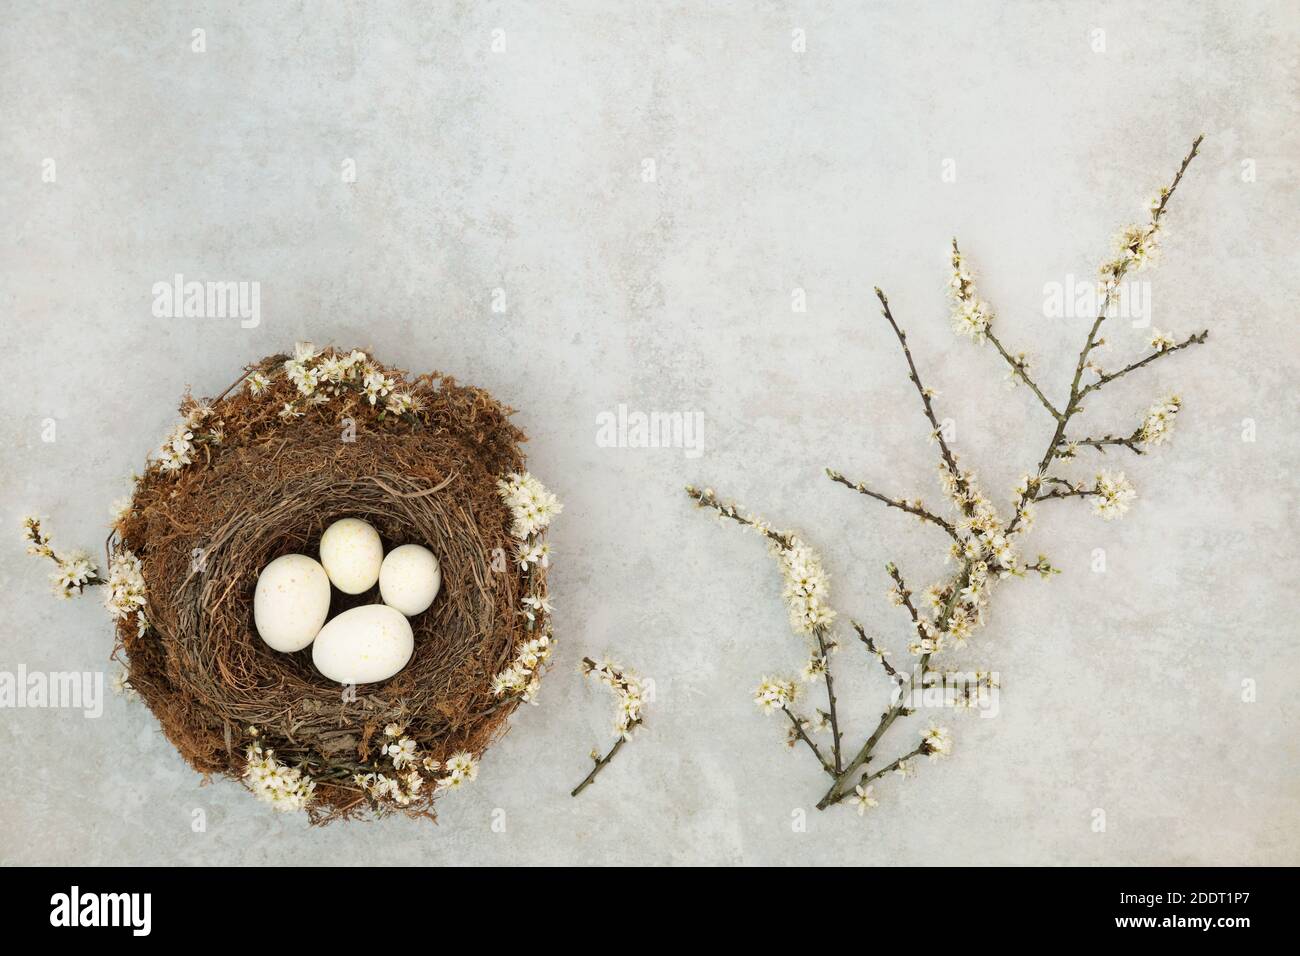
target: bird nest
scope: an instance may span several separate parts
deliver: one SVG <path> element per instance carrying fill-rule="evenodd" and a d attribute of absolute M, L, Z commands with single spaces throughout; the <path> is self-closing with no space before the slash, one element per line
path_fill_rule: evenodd
<path fill-rule="evenodd" d="M 235 776 L 279 809 L 306 809 L 314 823 L 393 810 L 431 818 L 437 794 L 474 778 L 480 754 L 497 738 L 518 702 L 531 700 L 551 643 L 544 586 L 548 552 L 541 536 L 559 504 L 524 471 L 523 433 L 509 421 L 510 411 L 485 392 L 434 373 L 411 378 L 360 353 L 300 346 L 294 356 L 276 355 L 248 367 L 235 385 L 213 400 L 182 402 L 182 421 L 150 461 L 109 540 L 108 605 L 117 617 L 117 652 L 127 666 L 129 687 L 144 700 L 184 759 L 201 773 Z M 342 517 L 363 518 L 378 530 L 386 549 L 414 541 L 430 548 L 441 560 L 443 586 L 432 608 L 412 619 L 415 642 L 409 665 L 385 682 L 339 686 L 313 668 L 310 647 L 288 655 L 269 648 L 253 627 L 253 596 L 259 573 L 271 560 L 288 553 L 316 554 L 324 528 Z M 332 592 L 330 615 L 378 600 L 373 590 L 357 596 Z"/>

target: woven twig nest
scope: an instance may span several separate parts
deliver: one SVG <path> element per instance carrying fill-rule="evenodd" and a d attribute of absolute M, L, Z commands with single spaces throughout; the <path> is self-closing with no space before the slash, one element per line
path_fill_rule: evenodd
<path fill-rule="evenodd" d="M 361 353 L 300 347 L 297 356 L 274 355 L 254 365 L 225 394 L 205 403 L 185 398 L 182 423 L 154 457 L 110 537 L 109 607 L 118 615 L 117 643 L 128 669 L 130 686 L 156 715 L 165 734 L 196 771 L 240 777 L 257 793 L 283 809 L 305 807 L 315 823 L 389 808 L 431 817 L 435 794 L 474 777 L 478 759 L 520 700 L 531 699 L 550 645 L 542 532 L 559 505 L 523 471 L 522 432 L 509 422 L 510 411 L 483 391 L 434 373 L 410 379 Z M 432 608 L 411 619 L 416 643 L 409 665 L 387 681 L 348 688 L 323 677 L 312 664 L 311 648 L 288 654 L 270 649 L 253 628 L 253 595 L 259 573 L 271 560 L 288 553 L 316 554 L 323 529 L 342 517 L 362 518 L 378 529 L 386 549 L 405 543 L 422 543 L 440 558 L 444 583 Z M 330 615 L 378 600 L 373 590 L 357 596 L 332 593 Z"/>

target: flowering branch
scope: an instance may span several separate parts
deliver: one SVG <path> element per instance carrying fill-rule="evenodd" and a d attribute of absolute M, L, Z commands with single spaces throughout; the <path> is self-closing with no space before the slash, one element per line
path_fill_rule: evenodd
<path fill-rule="evenodd" d="M 902 331 L 892 315 L 887 297 L 879 287 L 875 287 L 874 291 L 881 304 L 883 314 L 892 328 L 904 353 L 909 369 L 909 379 L 915 386 L 921 398 L 924 412 L 931 426 L 931 436 L 938 443 L 944 465 L 958 483 L 962 482 L 962 477 L 933 409 L 932 398 L 935 393 L 922 385 L 912 354 L 906 340 L 906 334 Z"/>
<path fill-rule="evenodd" d="M 851 622 L 860 640 L 895 684 L 892 698 L 865 742 L 849 757 L 841 748 L 841 733 L 828 656 L 836 647 L 828 580 L 818 555 L 794 534 L 774 530 L 765 520 L 718 500 L 712 490 L 686 489 L 697 505 L 764 535 L 781 563 L 792 630 L 817 642 L 803 675 L 806 681 L 826 679 L 829 712 L 818 711 L 819 723 L 806 722 L 791 708 L 798 688 L 792 680 L 764 677 L 753 698 L 766 713 L 784 712 L 791 723 L 790 744 L 802 741 L 833 780 L 817 805 L 820 810 L 850 799 L 860 813 L 877 804 L 872 784 L 891 772 L 908 777 L 915 757 L 945 758 L 952 752 L 952 739 L 946 727 L 932 725 L 915 747 L 877 770 L 867 768 L 884 736 L 899 718 L 913 715 L 917 699 L 953 675 L 931 668 L 935 655 L 963 647 L 975 629 L 985 625 L 991 590 L 999 580 L 1035 572 L 1045 579 L 1060 572 L 1043 554 L 1032 563 L 1023 563 L 1017 551 L 1018 537 L 1032 526 L 1034 503 L 1065 498 L 1090 498 L 1094 513 L 1107 520 L 1123 516 L 1137 493 L 1123 473 L 1102 471 L 1091 484 L 1048 473 L 1055 462 L 1075 460 L 1079 447 L 1124 446 L 1137 453 L 1167 441 L 1182 402 L 1176 395 L 1155 402 L 1133 434 L 1070 439 L 1067 430 L 1088 394 L 1171 353 L 1206 341 L 1205 330 L 1179 343 L 1155 330 L 1150 345 L 1156 351 L 1113 373 L 1104 373 L 1091 362 L 1091 354 L 1103 341 L 1098 335 L 1126 275 L 1153 262 L 1158 232 L 1167 207 L 1202 140 L 1198 136 L 1171 183 L 1148 206 L 1148 222 L 1127 228 L 1119 237 L 1117 254 L 1100 268 L 1101 307 L 1082 346 L 1064 403 L 1054 404 L 1030 374 L 1025 354 L 1013 355 L 993 332 L 994 313 L 980 298 L 955 240 L 952 247 L 953 329 L 979 343 L 989 340 L 1011 369 L 1011 379 L 1026 384 L 1053 418 L 1055 428 L 1036 469 L 1022 477 L 1013 492 L 1014 513 L 1004 521 L 971 472 L 962 470 L 933 409 L 933 391 L 923 385 L 911 349 L 883 291 L 875 289 L 883 315 L 899 343 L 940 455 L 939 479 L 957 517 L 947 520 L 915 501 L 891 498 L 828 468 L 825 473 L 833 481 L 944 529 L 953 540 L 947 555 L 958 567 L 947 579 L 925 589 L 923 602 L 917 602 L 895 563 L 887 564 L 891 603 L 906 610 L 914 637 L 908 648 L 916 659 L 910 671 L 894 667 L 861 625 Z M 829 729 L 832 735 L 832 760 L 811 734 Z M 974 690 L 997 686 L 993 676 L 977 671 Z M 1082 385 L 1084 370 L 1096 370 L 1097 381 Z M 971 706 L 970 691 L 960 700 Z"/>
<path fill-rule="evenodd" d="M 990 341 L 1012 370 L 1012 384 L 1018 379 L 1028 386 L 1054 419 L 1060 420 L 1061 414 L 1045 396 L 1041 390 L 1028 374 L 1029 363 L 1024 352 L 1014 358 L 994 334 L 991 328 L 993 317 L 987 305 L 977 298 L 972 273 L 967 269 L 956 238 L 953 238 L 951 263 L 953 271 L 950 287 L 959 307 L 953 319 L 960 332 Z"/>
<path fill-rule="evenodd" d="M 1116 372 L 1101 374 L 1097 380 L 1084 387 L 1080 393 L 1080 398 L 1129 373 L 1144 367 L 1161 358 L 1196 344 L 1202 344 L 1208 339 L 1208 329 L 1192 335 L 1180 343 L 1174 343 L 1157 332 L 1153 338 L 1154 352 Z"/>
<path fill-rule="evenodd" d="M 631 737 L 634 730 L 643 723 L 642 711 L 644 703 L 644 693 L 640 680 L 630 671 L 607 660 L 602 663 L 598 663 L 584 656 L 579 667 L 585 676 L 594 677 L 613 691 L 617 699 L 615 729 L 618 739 L 603 757 L 594 748 L 591 754 L 593 766 L 589 773 L 571 792 L 571 797 L 576 797 L 593 782 L 597 776 Z"/>
<path fill-rule="evenodd" d="M 875 656 L 887 674 L 892 678 L 898 677 L 899 672 L 887 659 L 883 651 L 878 649 L 873 639 L 866 634 L 862 626 L 857 621 L 850 621 L 851 625 L 857 633 L 860 640 L 871 654 Z"/>
<path fill-rule="evenodd" d="M 86 586 L 96 586 L 108 583 L 100 575 L 98 569 L 86 551 L 79 549 L 60 555 L 53 550 L 51 537 L 42 530 L 41 521 L 35 517 L 25 517 L 23 521 L 23 539 L 27 544 L 27 553 L 48 558 L 55 564 L 56 570 L 50 574 L 51 586 L 60 598 L 69 598 L 81 594 Z"/>
<path fill-rule="evenodd" d="M 825 771 L 833 777 L 839 772 L 838 763 L 834 766 L 827 761 L 817 744 L 809 737 L 805 727 L 806 722 L 799 717 L 786 705 L 782 705 L 780 709 L 787 715 L 792 725 L 792 734 L 809 747 Z"/>

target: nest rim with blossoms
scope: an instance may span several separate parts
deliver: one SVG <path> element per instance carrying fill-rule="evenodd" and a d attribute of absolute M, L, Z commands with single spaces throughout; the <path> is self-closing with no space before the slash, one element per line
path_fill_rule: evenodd
<path fill-rule="evenodd" d="M 520 702 L 533 702 L 553 644 L 545 580 L 551 552 L 544 533 L 561 504 L 524 468 L 523 433 L 509 421 L 512 411 L 486 392 L 437 373 L 410 377 L 358 350 L 317 349 L 300 342 L 293 355 L 273 355 L 246 367 L 237 382 L 213 400 L 183 399 L 180 422 L 151 458 L 128 500 L 120 502 L 106 549 L 110 568 L 104 579 L 82 553 L 65 560 L 56 555 L 33 518 L 27 524 L 31 549 L 56 560 L 55 586 L 67 595 L 101 583 L 117 626 L 114 656 L 126 666 L 126 684 L 157 717 L 164 733 L 192 768 L 206 775 L 231 775 L 278 810 L 305 810 L 314 824 L 396 811 L 433 820 L 436 796 L 475 778 L 479 759 Z M 256 634 L 251 608 L 260 570 L 283 553 L 316 553 L 323 528 L 342 517 L 362 517 L 378 529 L 386 549 L 415 541 L 431 548 L 442 563 L 443 586 L 432 608 L 412 619 L 416 647 L 406 667 L 389 680 L 349 688 L 330 681 L 312 667 L 310 648 L 287 654 L 273 650 Z M 352 597 L 332 589 L 330 615 L 379 600 L 373 590 Z"/>

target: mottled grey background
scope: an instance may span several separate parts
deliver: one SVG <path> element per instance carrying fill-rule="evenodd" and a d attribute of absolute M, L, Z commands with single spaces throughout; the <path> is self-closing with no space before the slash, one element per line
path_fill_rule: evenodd
<path fill-rule="evenodd" d="M 0 711 L 0 846 L 6 863 L 1298 863 L 1296 540 L 1297 185 L 1296 10 L 1290 3 L 1180 3 L 237 3 L 3 3 L 0 94 L 4 369 L 1 669 L 104 669 L 112 638 L 97 596 L 62 605 L 45 596 L 46 569 L 22 553 L 16 519 L 30 509 L 50 516 L 58 543 L 99 548 L 109 504 L 171 423 L 180 392 L 224 389 L 242 363 L 303 339 L 364 347 L 405 368 L 445 370 L 519 407 L 535 469 L 565 500 L 553 587 L 561 649 L 538 708 L 524 708 L 471 787 L 444 800 L 438 827 L 401 820 L 310 830 L 300 818 L 275 816 L 228 781 L 201 786 L 141 706 L 113 697 L 99 721 L 57 709 Z M 959 234 L 1011 345 L 1029 350 L 1042 381 L 1059 398 L 1087 322 L 1043 317 L 1043 284 L 1092 274 L 1108 245 L 1203 130 L 1207 142 L 1173 205 L 1162 266 L 1151 274 L 1155 325 L 1183 334 L 1208 325 L 1211 342 L 1119 383 L 1088 408 L 1095 429 L 1128 428 L 1156 395 L 1176 387 L 1187 401 L 1172 447 L 1120 460 L 1142 495 L 1124 522 L 1104 524 L 1076 501 L 1044 505 L 1031 541 L 1067 571 L 1056 580 L 1003 584 L 989 629 L 952 663 L 998 669 L 1004 684 L 998 719 L 950 717 L 956 755 L 901 786 L 888 779 L 869 818 L 811 809 L 825 783 L 749 700 L 762 674 L 796 671 L 804 655 L 786 625 L 778 572 L 759 541 L 693 511 L 680 487 L 707 482 L 823 548 L 842 615 L 861 617 L 904 658 L 905 622 L 886 602 L 883 562 L 894 558 L 918 587 L 942 574 L 943 537 L 826 481 L 823 466 L 938 503 L 933 455 L 895 344 L 870 300 L 873 283 L 886 288 L 964 455 L 1001 506 L 1050 435 L 1048 418 L 1025 390 L 1005 391 L 997 355 L 951 335 L 945 315 L 945 242 Z M 578 801 L 568 798 L 593 746 L 608 742 L 611 698 L 576 674 L 579 656 L 608 650 L 657 682 L 646 730 Z M 152 317 L 150 287 L 175 275 L 261 282 L 262 325 Z M 595 416 L 617 407 L 705 414 L 706 453 L 598 448 Z M 853 741 L 873 725 L 887 687 L 857 646 L 836 659 Z M 1143 333 L 1116 321 L 1101 360 L 1114 366 L 1141 350 Z M 919 718 L 889 739 L 910 748 Z M 792 313 L 792 289 L 806 289 L 808 312 Z M 43 419 L 57 419 L 57 442 L 41 442 Z M 1107 572 L 1090 571 L 1093 549 L 1105 548 Z M 491 312 L 496 287 L 506 289 L 508 312 Z M 206 53 L 191 52 L 193 29 L 206 30 Z M 41 182 L 44 159 L 56 160 L 57 182 Z"/>

